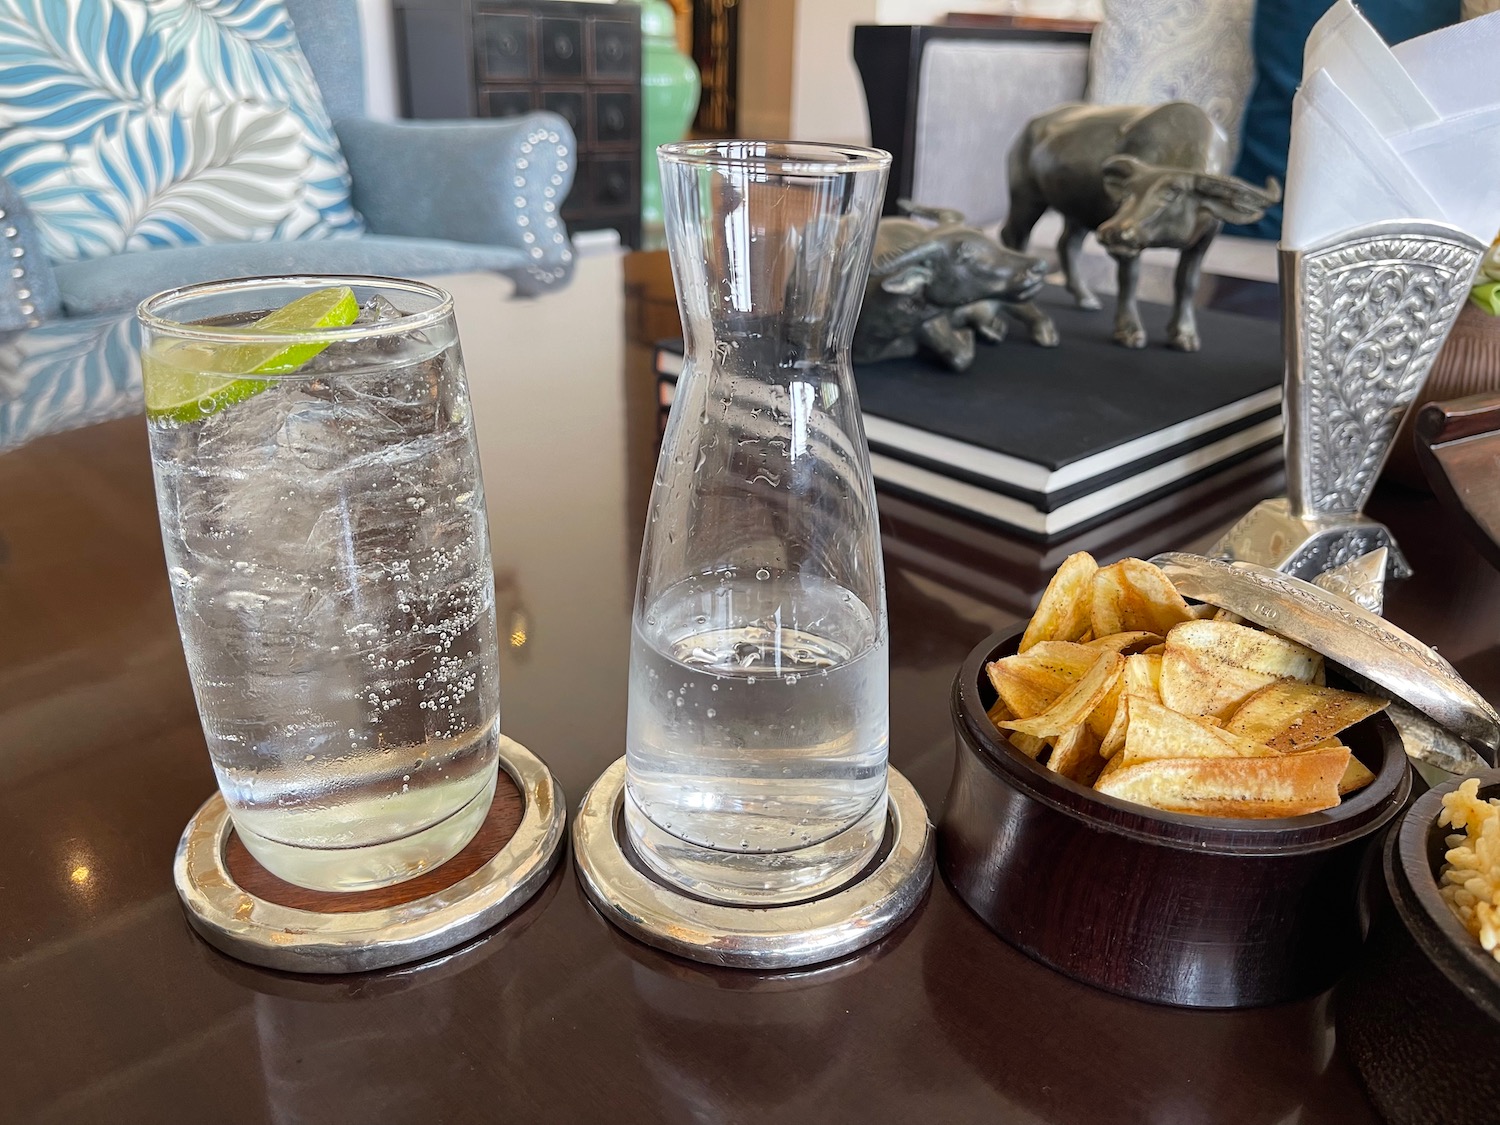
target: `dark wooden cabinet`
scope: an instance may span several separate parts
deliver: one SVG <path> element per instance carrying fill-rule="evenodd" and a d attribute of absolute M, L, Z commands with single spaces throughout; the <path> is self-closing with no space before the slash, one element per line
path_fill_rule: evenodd
<path fill-rule="evenodd" d="M 561 213 L 571 230 L 614 228 L 627 246 L 637 247 L 640 239 L 641 87 L 642 46 L 638 6 L 503 0 L 394 0 L 403 112 L 407 118 L 509 117 L 537 110 L 550 110 L 566 120 L 578 139 L 575 182 Z"/>

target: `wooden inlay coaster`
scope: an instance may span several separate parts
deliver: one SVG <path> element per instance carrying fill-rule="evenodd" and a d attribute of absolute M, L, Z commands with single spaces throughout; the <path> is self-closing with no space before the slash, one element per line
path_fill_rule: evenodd
<path fill-rule="evenodd" d="M 231 830 L 224 847 L 224 864 L 234 882 L 243 890 L 264 901 L 296 909 L 321 913 L 352 913 L 386 908 L 408 903 L 446 889 L 478 870 L 510 842 L 521 822 L 525 802 L 514 780 L 501 770 L 489 812 L 474 838 L 457 855 L 438 867 L 396 884 L 364 891 L 332 892 L 309 889 L 287 882 L 265 869 L 248 851 L 236 832 Z"/>
<path fill-rule="evenodd" d="M 192 818 L 180 842 L 174 865 L 174 882 L 194 930 L 217 949 L 253 964 L 300 973 L 360 972 L 412 962 L 455 947 L 507 918 L 543 886 L 561 856 L 565 822 L 564 798 L 547 768 L 521 744 L 502 736 L 498 751 L 501 772 L 488 815 L 477 836 L 457 856 L 432 871 L 399 884 L 368 891 L 335 893 L 306 890 L 274 877 L 250 856 L 236 836 L 222 796 L 216 792 Z"/>

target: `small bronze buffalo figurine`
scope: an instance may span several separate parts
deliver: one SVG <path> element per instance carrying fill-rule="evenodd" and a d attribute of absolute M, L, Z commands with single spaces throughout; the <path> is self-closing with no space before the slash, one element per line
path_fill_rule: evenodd
<path fill-rule="evenodd" d="M 1058 247 L 1069 290 L 1083 309 L 1100 307 L 1078 273 L 1078 254 L 1090 229 L 1119 266 L 1119 288 L 1114 339 L 1126 347 L 1143 348 L 1147 341 L 1136 303 L 1140 251 L 1151 246 L 1180 249 L 1173 311 L 1168 328 L 1168 347 L 1196 352 L 1200 345 L 1192 307 L 1205 253 L 1224 223 L 1252 223 L 1280 198 L 1280 187 L 1273 177 L 1263 189 L 1223 173 L 1229 150 L 1224 134 L 1202 109 L 1189 103 L 1175 102 L 1153 107 L 1064 105 L 1037 116 L 1026 127 L 1009 153 L 1010 212 L 1000 237 L 1007 246 L 1024 251 L 1033 227 L 1050 206 L 1062 214 L 1065 225 Z"/>
<path fill-rule="evenodd" d="M 965 225 L 962 213 L 950 209 L 921 207 L 902 199 L 898 205 L 910 218 L 885 218 L 879 223 L 870 274 L 851 350 L 857 363 L 911 357 L 925 348 L 955 371 L 967 370 L 975 356 L 976 337 L 994 343 L 1004 338 L 1007 311 L 1028 324 L 1035 342 L 1051 347 L 1058 342 L 1055 325 L 1026 302 L 1040 289 L 1046 270 L 1045 262 L 1003 246 L 977 229 Z"/>

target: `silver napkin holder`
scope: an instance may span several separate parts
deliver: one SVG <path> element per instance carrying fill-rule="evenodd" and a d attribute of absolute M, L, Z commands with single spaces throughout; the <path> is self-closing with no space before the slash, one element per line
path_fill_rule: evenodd
<path fill-rule="evenodd" d="M 1362 514 L 1404 416 L 1425 383 L 1434 360 L 1463 305 L 1486 247 L 1466 232 L 1445 224 L 1396 220 L 1361 227 L 1304 250 L 1279 250 L 1283 327 L 1286 496 L 1261 502 L 1225 534 L 1209 553 L 1217 557 L 1260 564 L 1307 580 L 1384 547 L 1390 578 L 1408 577 L 1412 570 L 1388 528 Z"/>

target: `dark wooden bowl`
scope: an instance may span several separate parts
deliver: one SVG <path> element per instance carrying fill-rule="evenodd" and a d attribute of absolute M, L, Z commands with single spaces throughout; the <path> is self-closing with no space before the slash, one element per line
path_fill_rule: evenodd
<path fill-rule="evenodd" d="M 1383 851 L 1386 900 L 1377 907 L 1365 955 L 1337 995 L 1337 1032 L 1350 1053 L 1373 1103 L 1391 1125 L 1492 1125 L 1500 1116 L 1500 966 L 1464 928 L 1437 892 L 1449 829 L 1437 825 L 1443 795 L 1459 787 L 1459 778 L 1421 795 L 1387 839 Z M 1500 797 L 1500 770 L 1481 773 L 1481 797 Z"/>
<path fill-rule="evenodd" d="M 1364 721 L 1340 736 L 1377 777 L 1333 810 L 1291 818 L 1247 820 L 1165 813 L 1107 796 L 1055 775 L 1014 749 L 986 716 L 996 696 L 983 669 L 988 662 L 1015 651 L 1022 628 L 992 637 L 973 651 L 958 674 L 951 703 L 958 747 L 954 777 L 938 827 L 939 864 L 959 896 L 997 933 L 1026 954 L 1082 982 L 1138 999 L 1189 1007 L 1243 1008 L 1287 1001 L 1328 989 L 1354 960 L 1365 934 L 1364 887 L 1372 870 L 1369 849 L 1376 835 L 1402 809 L 1411 788 L 1410 770 L 1398 732 L 1383 714 Z"/>

